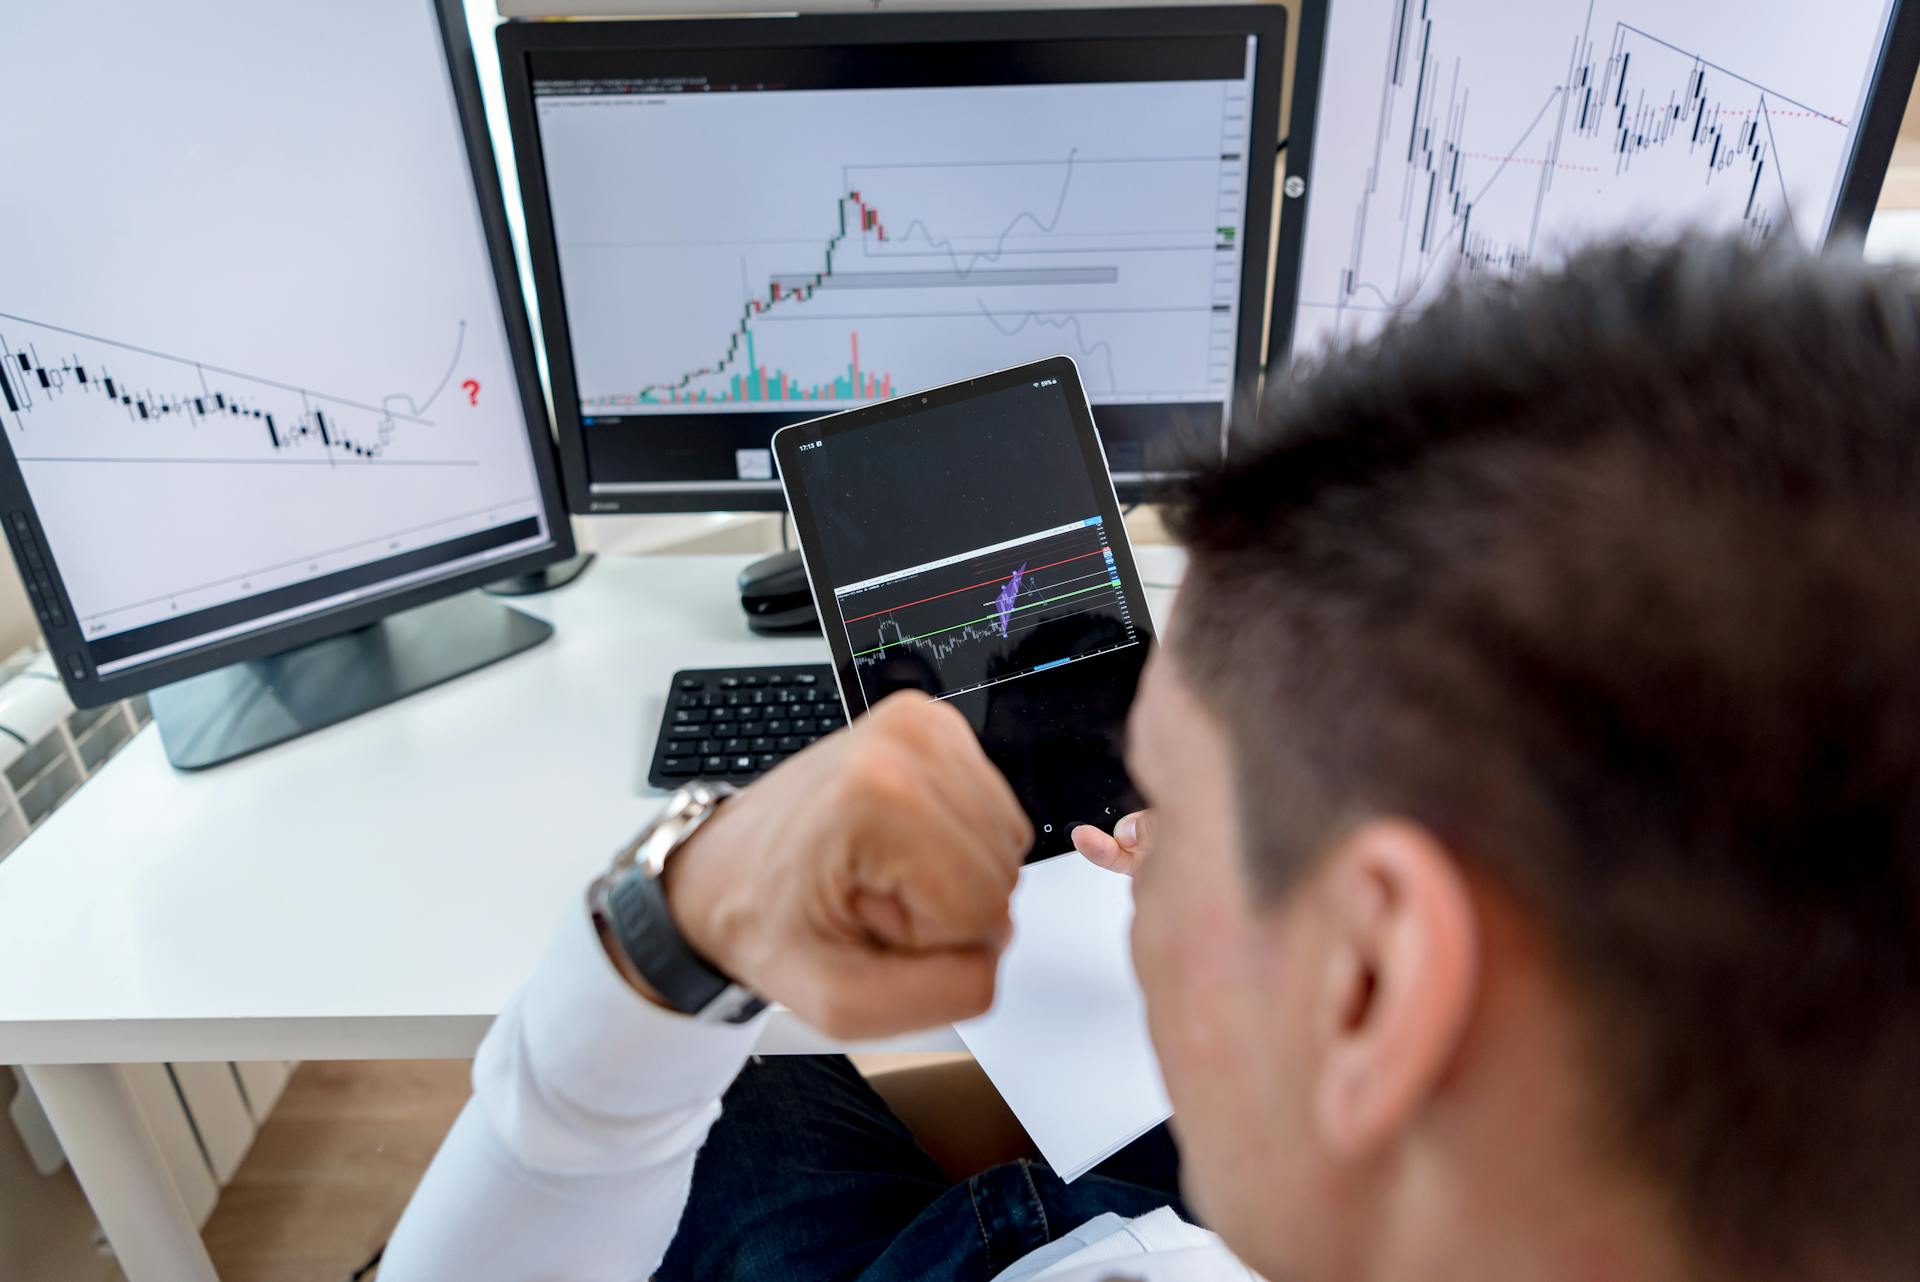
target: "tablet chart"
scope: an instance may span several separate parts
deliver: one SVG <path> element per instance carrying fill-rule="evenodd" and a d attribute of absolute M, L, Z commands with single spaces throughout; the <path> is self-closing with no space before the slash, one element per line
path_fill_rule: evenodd
<path fill-rule="evenodd" d="M 914 686 L 946 698 L 1140 644 L 1102 517 L 1096 516 L 837 589 L 834 596 L 868 703 L 901 686 Z"/>
<path fill-rule="evenodd" d="M 1762 238 L 1788 230 L 1815 244 L 1824 237 L 1840 175 L 1850 153 L 1864 75 L 1873 65 L 1885 23 L 1885 0 L 1839 0 L 1818 13 L 1773 2 L 1725 14 L 1640 0 L 1556 0 L 1520 8 L 1477 0 L 1363 0 L 1334 7 L 1321 83 L 1342 86 L 1316 127 L 1315 182 L 1293 349 L 1309 354 L 1331 334 L 1363 336 L 1395 313 L 1429 303 L 1458 273 L 1509 272 L 1556 259 L 1586 239 L 1617 234 L 1657 235 L 1686 224 Z"/>

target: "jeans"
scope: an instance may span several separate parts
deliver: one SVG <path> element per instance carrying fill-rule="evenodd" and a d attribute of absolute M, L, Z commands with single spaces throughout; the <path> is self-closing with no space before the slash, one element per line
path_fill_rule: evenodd
<path fill-rule="evenodd" d="M 1178 1155 L 1163 1125 L 1068 1185 L 1043 1162 L 1022 1159 L 990 1168 L 957 1185 L 952 1182 L 844 1056 L 777 1056 L 751 1061 L 724 1098 L 724 1112 L 698 1156 L 681 1225 L 655 1278 L 660 1282 L 976 1282 L 985 1282 L 1014 1261 L 1106 1211 L 1130 1218 L 1170 1204 L 1187 1217 L 1178 1199 Z"/>

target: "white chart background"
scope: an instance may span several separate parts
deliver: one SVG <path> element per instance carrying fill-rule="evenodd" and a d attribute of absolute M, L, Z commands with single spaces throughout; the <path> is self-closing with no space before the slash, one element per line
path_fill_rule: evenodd
<path fill-rule="evenodd" d="M 1771 0 L 1739 6 L 1665 3 L 1661 0 L 1541 0 L 1523 5 L 1477 0 L 1339 0 L 1330 10 L 1293 351 L 1310 355 L 1332 337 L 1368 334 L 1395 311 L 1430 301 L 1462 266 L 1465 240 L 1475 270 L 1506 270 L 1525 261 L 1551 261 L 1595 235 L 1662 232 L 1689 223 L 1720 229 L 1785 227 L 1814 243 L 1824 236 L 1889 16 L 1888 0 Z M 1627 107 L 1688 106 L 1695 58 L 1703 59 L 1709 116 L 1737 132 L 1749 118 L 1765 125 L 1757 140 L 1766 166 L 1756 190 L 1746 163 L 1710 171 L 1711 146 L 1694 142 L 1691 113 L 1673 137 L 1620 157 L 1608 59 L 1617 50 L 1629 55 Z M 1417 144 L 1432 144 L 1444 193 L 1454 162 L 1445 139 L 1459 152 L 1457 185 L 1474 210 L 1464 219 L 1440 199 L 1428 225 L 1428 171 Z M 1581 68 L 1591 65 L 1601 94 L 1599 128 L 1580 129 Z M 1423 43 L 1428 55 L 1426 84 L 1418 80 Z M 1396 47 L 1402 56 L 1399 84 L 1393 73 Z"/>
<path fill-rule="evenodd" d="M 674 412 L 674 405 L 634 404 L 636 392 L 721 363 L 749 298 L 770 296 L 770 282 L 818 271 L 838 230 L 842 197 L 854 190 L 878 214 L 888 239 L 853 230 L 834 255 L 835 276 L 942 270 L 955 279 L 941 286 L 845 288 L 837 280 L 805 300 L 784 299 L 753 320 L 756 362 L 814 385 L 846 372 L 857 331 L 863 370 L 891 375 L 894 391 L 910 390 L 1062 352 L 1076 359 L 1093 400 L 1226 400 L 1236 331 L 1248 129 L 1247 84 L 1232 81 L 541 98 L 540 129 L 583 413 Z M 688 384 L 717 395 L 747 364 L 743 353 L 723 370 Z M 1013 283 L 999 271 L 1037 271 L 1040 283 Z M 1065 284 L 1085 268 L 1111 279 Z M 1231 228 L 1233 252 L 1217 252 L 1222 227 Z"/>
<path fill-rule="evenodd" d="M 71 359 L 160 396 L 214 386 L 245 393 L 284 425 L 318 404 L 339 430 L 380 446 L 376 458 L 352 457 L 309 438 L 278 452 L 255 420 L 146 420 L 70 385 L 3 419 L 71 596 L 90 635 L 101 635 L 539 513 L 535 477 L 436 22 L 428 0 L 203 0 L 190 8 L 81 2 L 27 6 L 8 16 L 9 66 L 0 88 L 10 161 L 0 200 L 0 339 L 53 361 Z M 420 406 L 439 389 L 430 406 L 385 426 L 381 408 Z M 186 359 L 146 357 L 118 343 Z"/>

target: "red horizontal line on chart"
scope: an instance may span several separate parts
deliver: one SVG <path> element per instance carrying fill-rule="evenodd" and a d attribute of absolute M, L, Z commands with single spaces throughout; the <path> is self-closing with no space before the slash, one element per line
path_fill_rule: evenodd
<path fill-rule="evenodd" d="M 1516 155 L 1506 155 L 1462 150 L 1459 154 L 1465 157 L 1507 163 L 1526 165 L 1542 165 L 1550 162 Z M 1558 169 L 1600 173 L 1605 171 L 1597 166 L 1559 162 L 1553 162 L 1553 167 Z"/>
<path fill-rule="evenodd" d="M 849 624 L 937 600 L 949 596 L 1006 581 L 1012 578 L 1012 573 L 999 577 L 918 600 L 888 607 L 868 614 L 844 620 L 844 624 Z M 1030 573 L 1102 554 L 1107 550 L 1103 548 L 1094 551 L 1039 566 L 1031 567 L 1026 573 Z"/>

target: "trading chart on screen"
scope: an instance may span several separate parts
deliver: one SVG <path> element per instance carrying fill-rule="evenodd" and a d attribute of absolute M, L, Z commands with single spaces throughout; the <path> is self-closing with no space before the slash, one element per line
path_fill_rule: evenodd
<path fill-rule="evenodd" d="M 886 574 L 835 590 L 835 599 L 868 704 L 900 686 L 903 669 L 912 672 L 914 686 L 948 698 L 1136 645 L 1140 641 L 1102 518 L 1096 516 Z"/>
<path fill-rule="evenodd" d="M 10 68 L 0 83 L 0 114 L 23 165 L 6 181 L 0 227 L 10 251 L 0 263 L 0 437 L 20 467 L 79 625 L 102 674 L 161 654 L 161 632 L 213 617 L 294 617 L 340 598 L 521 553 L 549 541 L 521 399 L 435 10 L 427 0 L 342 0 L 324 7 L 204 0 L 189 20 L 158 6 L 120 6 L 109 23 L 90 5 L 34 5 L 9 14 Z"/>
<path fill-rule="evenodd" d="M 1229 402 L 1239 321 L 1253 58 L 1249 41 L 1244 68 L 1230 79 L 825 89 L 703 84 L 701 92 L 651 91 L 648 82 L 536 82 L 536 110 L 582 418 L 846 407 L 1063 352 L 1075 358 L 1094 402 Z"/>
<path fill-rule="evenodd" d="M 1595 237 L 1700 227 L 1764 237 L 1783 231 L 1817 244 L 1825 238 L 1893 6 L 1888 0 L 1834 0 L 1821 6 L 1778 0 L 1736 6 L 1664 3 L 1659 0 L 1544 0 L 1519 6 L 1482 0 L 1342 0 L 1330 6 L 1292 350 L 1309 355 L 1335 337 L 1363 337 L 1393 316 L 1431 301 L 1459 273 L 1505 273 L 1555 259 Z"/>

